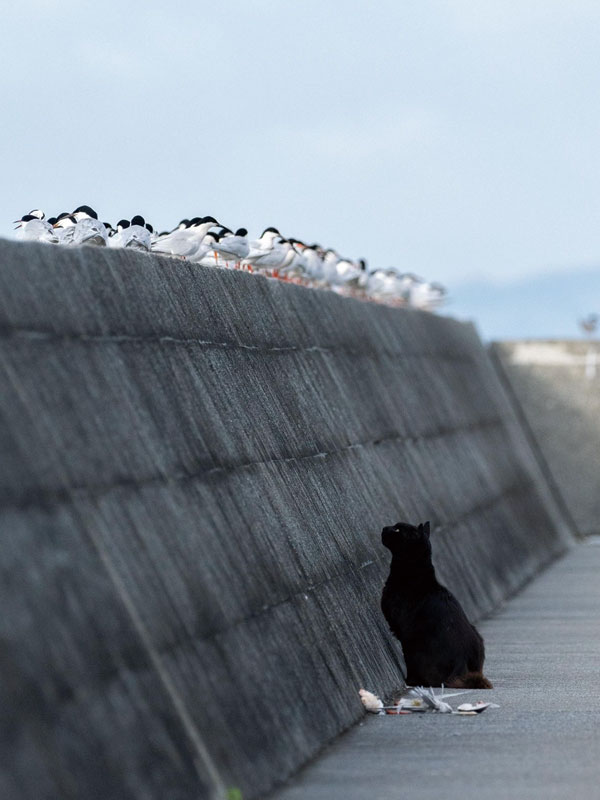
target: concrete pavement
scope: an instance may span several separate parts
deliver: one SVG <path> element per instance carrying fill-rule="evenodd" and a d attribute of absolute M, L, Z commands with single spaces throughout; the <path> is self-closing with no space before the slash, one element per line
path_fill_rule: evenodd
<path fill-rule="evenodd" d="M 276 795 L 272 800 L 434 800 L 555 800 L 600 798 L 600 537 L 592 538 L 575 547 L 491 618 L 478 625 L 486 641 L 487 655 L 485 673 L 496 684 L 493 691 L 478 691 L 450 702 L 473 702 L 481 697 L 501 705 L 474 718 L 433 715 L 366 717 L 364 722 L 344 735 Z M 377 686 L 364 687 L 377 692 Z"/>

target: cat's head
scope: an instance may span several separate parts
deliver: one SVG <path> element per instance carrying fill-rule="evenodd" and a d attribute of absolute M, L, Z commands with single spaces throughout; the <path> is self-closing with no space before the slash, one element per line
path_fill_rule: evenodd
<path fill-rule="evenodd" d="M 382 528 L 382 544 L 395 555 L 406 558 L 415 559 L 431 555 L 430 534 L 430 523 L 428 521 L 417 526 L 412 525 L 408 523 L 400 522 L 393 526 Z"/>

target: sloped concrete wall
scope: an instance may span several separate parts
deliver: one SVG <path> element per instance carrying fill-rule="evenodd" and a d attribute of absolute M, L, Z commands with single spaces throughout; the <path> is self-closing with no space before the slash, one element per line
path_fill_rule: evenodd
<path fill-rule="evenodd" d="M 0 587 L 3 611 L 0 620 L 2 798 L 192 798 L 222 796 L 228 787 L 241 787 L 245 798 L 261 797 L 362 714 L 356 691 L 363 684 L 385 693 L 402 685 L 402 657 L 379 612 L 379 595 L 387 570 L 387 552 L 380 546 L 380 528 L 396 520 L 432 521 L 437 569 L 474 618 L 488 612 L 570 544 L 570 536 L 489 360 L 472 327 L 429 314 L 385 308 L 238 273 L 199 268 L 182 262 L 115 251 L 57 248 L 0 241 L 1 511 Z"/>
<path fill-rule="evenodd" d="M 550 480 L 562 497 L 579 533 L 583 536 L 600 533 L 600 341 L 525 340 L 493 343 L 492 352 L 501 374 L 505 379 L 539 450 L 542 462 L 548 471 Z"/>

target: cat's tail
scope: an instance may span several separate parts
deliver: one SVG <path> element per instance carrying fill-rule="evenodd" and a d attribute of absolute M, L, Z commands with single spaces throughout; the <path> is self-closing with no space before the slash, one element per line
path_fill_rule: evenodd
<path fill-rule="evenodd" d="M 493 687 L 492 683 L 484 676 L 482 672 L 467 672 L 466 674 L 452 679 L 452 682 L 447 684 L 450 688 L 481 689 L 492 689 Z"/>

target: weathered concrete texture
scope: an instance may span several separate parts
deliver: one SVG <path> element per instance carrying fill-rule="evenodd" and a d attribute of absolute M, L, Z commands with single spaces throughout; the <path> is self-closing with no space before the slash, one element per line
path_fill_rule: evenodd
<path fill-rule="evenodd" d="M 448 700 L 455 707 L 462 702 L 491 701 L 501 705 L 475 718 L 437 715 L 366 717 L 364 723 L 339 739 L 326 753 L 276 796 L 277 800 L 388 800 L 399 797 L 414 800 L 560 800 L 599 797 L 600 663 L 600 540 L 590 539 L 569 553 L 491 619 L 480 625 L 488 649 L 486 673 L 494 680 L 495 690 L 474 692 Z"/>
<path fill-rule="evenodd" d="M 1 500 L 3 537 L 0 559 L 2 601 L 0 680 L 7 717 L 3 735 L 5 798 L 199 798 L 239 785 L 247 798 L 261 797 L 360 716 L 355 690 L 362 684 L 393 690 L 402 684 L 400 651 L 386 630 L 378 605 L 387 559 L 379 540 L 381 526 L 400 519 L 433 521 L 438 571 L 474 618 L 488 612 L 566 547 L 571 540 L 485 352 L 471 327 L 424 313 L 389 309 L 238 273 L 199 268 L 183 262 L 117 251 L 65 249 L 0 241 Z"/>
<path fill-rule="evenodd" d="M 587 535 L 600 532 L 600 341 L 516 341 L 493 343 L 492 353 L 501 373 L 506 380 L 538 447 L 542 462 L 549 473 L 550 479 L 563 499 L 580 534 Z"/>

